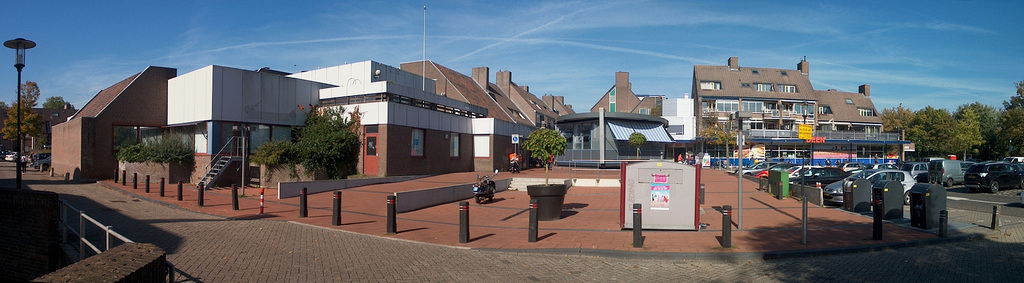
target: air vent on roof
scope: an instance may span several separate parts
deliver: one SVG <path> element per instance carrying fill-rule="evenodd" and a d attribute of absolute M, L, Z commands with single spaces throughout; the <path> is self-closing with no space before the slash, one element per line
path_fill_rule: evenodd
<path fill-rule="evenodd" d="M 781 71 L 781 75 L 784 76 L 788 76 L 787 72 L 785 71 Z"/>
<path fill-rule="evenodd" d="M 741 87 L 748 88 L 752 87 L 751 86 L 751 84 L 749 83 L 743 83 L 742 82 Z"/>
<path fill-rule="evenodd" d="M 759 74 L 759 71 L 755 69 L 753 71 L 752 69 L 752 74 L 756 75 Z"/>
<path fill-rule="evenodd" d="M 851 100 L 853 99 L 847 98 L 845 100 L 847 104 L 853 104 L 855 103 Z"/>

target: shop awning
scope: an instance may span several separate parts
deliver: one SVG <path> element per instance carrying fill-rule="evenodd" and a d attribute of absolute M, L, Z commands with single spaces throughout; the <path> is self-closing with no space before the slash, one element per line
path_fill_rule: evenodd
<path fill-rule="evenodd" d="M 641 122 L 629 121 L 608 121 L 608 124 L 616 140 L 628 140 L 630 135 L 636 132 L 643 134 L 649 142 L 673 143 L 674 141 L 665 129 L 660 123 Z"/>

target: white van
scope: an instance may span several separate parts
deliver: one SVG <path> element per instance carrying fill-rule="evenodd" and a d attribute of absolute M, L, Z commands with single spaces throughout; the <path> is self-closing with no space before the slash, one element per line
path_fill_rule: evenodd
<path fill-rule="evenodd" d="M 1024 157 L 1007 157 L 1002 160 L 1003 162 L 1012 163 L 1024 163 Z"/>

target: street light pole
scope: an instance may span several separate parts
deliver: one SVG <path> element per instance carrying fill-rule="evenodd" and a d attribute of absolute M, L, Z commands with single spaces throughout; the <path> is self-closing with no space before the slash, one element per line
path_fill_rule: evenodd
<path fill-rule="evenodd" d="M 22 169 L 24 165 L 21 160 L 22 152 L 22 140 L 23 138 L 21 132 L 22 120 L 21 107 L 21 74 L 22 70 L 25 66 L 25 50 L 30 49 L 36 46 L 35 42 L 22 38 L 16 38 L 5 42 L 4 46 L 16 50 L 16 62 L 14 66 L 17 70 L 17 101 L 16 110 L 17 114 L 16 137 L 15 141 L 16 151 L 16 188 L 21 189 L 22 187 Z"/>

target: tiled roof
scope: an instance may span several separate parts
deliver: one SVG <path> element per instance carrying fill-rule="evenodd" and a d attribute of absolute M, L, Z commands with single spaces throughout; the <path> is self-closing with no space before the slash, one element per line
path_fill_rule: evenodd
<path fill-rule="evenodd" d="M 526 90 L 522 87 L 518 86 L 515 82 L 511 82 L 513 89 L 530 102 L 532 108 L 536 111 L 541 112 L 541 114 L 554 118 L 559 116 L 540 99 L 538 97 Z"/>
<path fill-rule="evenodd" d="M 470 77 L 428 60 L 429 65 L 434 68 L 443 75 L 443 78 L 436 78 L 440 82 L 447 80 L 456 89 L 444 91 L 447 97 L 459 100 L 488 109 L 488 117 L 494 118 L 506 121 L 528 125 L 533 125 L 530 121 L 518 115 L 513 115 L 509 110 L 518 108 L 494 83 L 489 83 L 486 90 L 478 84 Z M 413 62 L 404 64 L 418 65 L 421 62 Z M 451 92 L 458 92 L 458 95 Z"/>
<path fill-rule="evenodd" d="M 877 123 L 881 125 L 882 121 L 871 100 L 863 94 L 859 93 L 842 92 L 833 90 L 827 90 L 825 91 L 815 91 L 819 107 L 824 106 L 829 106 L 833 114 L 823 114 L 818 117 L 819 122 L 827 121 L 831 120 L 835 122 L 868 123 Z M 864 108 L 874 110 L 876 116 L 861 116 L 857 108 Z M 850 99 L 854 104 L 847 103 L 846 99 Z"/>
<path fill-rule="evenodd" d="M 728 66 L 694 65 L 694 85 L 697 97 L 724 97 L 804 100 L 816 100 L 812 86 L 807 75 L 802 74 L 797 70 L 766 68 L 740 67 L 736 70 L 730 70 Z M 754 83 L 762 83 L 794 85 L 797 87 L 797 93 L 780 92 L 778 88 L 773 91 L 757 91 L 754 87 Z M 721 83 L 721 90 L 702 90 L 699 84 L 703 81 L 715 81 Z"/>
<path fill-rule="evenodd" d="M 82 117 L 95 117 L 101 113 L 114 99 L 132 83 L 143 72 L 139 72 L 99 92 L 71 118 L 76 119 Z"/>

